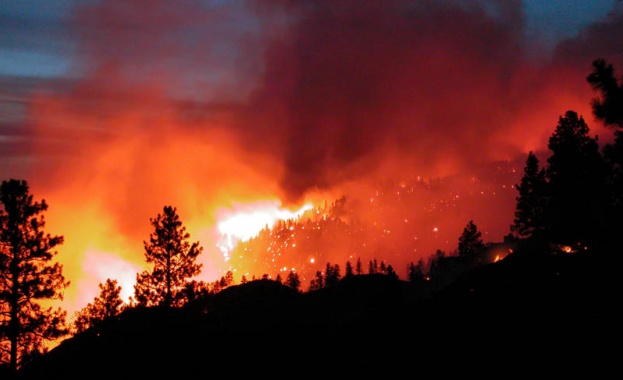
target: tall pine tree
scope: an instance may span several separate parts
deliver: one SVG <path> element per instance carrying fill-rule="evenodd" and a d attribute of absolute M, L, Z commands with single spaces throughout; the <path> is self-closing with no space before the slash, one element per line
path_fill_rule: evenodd
<path fill-rule="evenodd" d="M 598 91 L 601 96 L 592 99 L 591 104 L 593 113 L 596 118 L 601 121 L 607 126 L 623 128 L 623 78 L 620 80 L 616 77 L 613 65 L 602 58 L 593 61 L 593 71 L 587 76 L 587 80 L 594 90 Z"/>
<path fill-rule="evenodd" d="M 540 237 L 546 228 L 545 222 L 546 192 L 546 182 L 545 169 L 539 167 L 539 161 L 534 153 L 530 151 L 527 158 L 521 183 L 515 186 L 518 192 L 516 199 L 516 207 L 514 215 L 514 221 L 511 227 L 511 231 L 521 238 L 536 237 Z"/>
<path fill-rule="evenodd" d="M 548 192 L 549 196 L 546 219 L 549 236 L 553 243 L 567 245 L 591 245 L 597 241 L 603 224 L 604 211 L 607 204 L 606 169 L 596 139 L 589 136 L 589 129 L 584 119 L 574 111 L 569 110 L 561 117 L 555 130 L 549 140 L 548 147 L 551 151 L 546 172 L 548 183 Z"/>
<path fill-rule="evenodd" d="M 202 265 L 195 262 L 203 249 L 197 241 L 191 244 L 188 240 L 190 236 L 179 217 L 176 208 L 164 205 L 163 212 L 150 220 L 154 230 L 150 237 L 149 241 L 144 241 L 145 255 L 147 263 L 153 264 L 152 272 L 144 271 L 137 274 L 136 283 L 134 288 L 137 304 L 144 306 L 180 306 L 188 301 L 184 291 L 187 280 L 200 273 Z"/>
<path fill-rule="evenodd" d="M 80 333 L 97 324 L 109 318 L 120 314 L 123 310 L 123 301 L 120 296 L 122 288 L 119 286 L 117 280 L 109 279 L 104 283 L 99 283 L 100 295 L 94 298 L 92 303 L 87 304 L 87 306 L 76 313 L 73 323 L 73 331 L 74 335 Z"/>
<path fill-rule="evenodd" d="M 623 244 L 620 237 L 621 231 L 623 231 L 623 131 L 615 131 L 615 138 L 613 142 L 605 146 L 603 152 L 604 160 L 607 166 L 608 174 L 607 174 L 609 198 L 609 206 L 606 210 L 606 219 L 604 231 L 605 238 L 603 243 L 609 246 L 605 249 L 620 249 Z"/>
<path fill-rule="evenodd" d="M 471 219 L 465 227 L 458 241 L 458 257 L 473 264 L 480 264 L 481 254 L 483 253 L 485 246 L 481 236 L 483 235 L 478 229 L 476 224 Z"/>
<path fill-rule="evenodd" d="M 45 342 L 55 340 L 67 334 L 68 330 L 65 324 L 66 312 L 60 308 L 43 307 L 40 301 L 63 300 L 62 290 L 69 285 L 62 272 L 63 266 L 51 261 L 57 253 L 54 248 L 63 243 L 63 236 L 53 236 L 44 232 L 45 222 L 43 214 L 49 208 L 45 200 L 35 202 L 26 181 L 12 179 L 1 183 L 0 189 L 0 202 L 2 206 L 0 210 L 0 360 L 9 360 L 9 368 L 13 373 L 31 358 L 47 351 Z"/>
<path fill-rule="evenodd" d="M 623 77 L 617 78 L 613 65 L 601 58 L 593 61 L 593 71 L 588 75 L 587 80 L 594 90 L 599 92 L 600 97 L 593 98 L 591 103 L 593 114 L 597 120 L 602 121 L 606 127 L 617 128 L 614 132 L 614 142 L 604 145 L 603 155 L 607 168 L 608 187 L 610 204 L 606 211 L 606 220 L 604 228 L 604 238 L 600 243 L 604 245 L 604 250 L 619 251 L 623 244 L 619 236 L 623 228 L 623 129 L 623 82 Z"/>

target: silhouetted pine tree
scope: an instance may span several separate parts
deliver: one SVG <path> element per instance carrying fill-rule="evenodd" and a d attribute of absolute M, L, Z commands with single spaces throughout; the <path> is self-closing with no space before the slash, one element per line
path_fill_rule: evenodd
<path fill-rule="evenodd" d="M 527 158 L 521 183 L 515 186 L 519 194 L 516 198 L 516 207 L 514 215 L 514 221 L 511 227 L 511 231 L 521 238 L 531 237 L 535 235 L 540 236 L 546 228 L 545 221 L 545 215 L 547 196 L 546 194 L 547 188 L 545 169 L 539 167 L 539 161 L 532 151 L 530 151 Z"/>
<path fill-rule="evenodd" d="M 26 181 L 12 179 L 1 183 L 0 189 L 0 285 L 0 364 L 8 359 L 9 369 L 13 373 L 33 357 L 41 354 L 47 351 L 45 341 L 59 338 L 69 333 L 65 324 L 66 312 L 60 308 L 42 307 L 40 301 L 63 300 L 62 290 L 70 285 L 63 275 L 63 265 L 51 262 L 56 254 L 55 247 L 63 243 L 63 236 L 53 236 L 44 232 L 45 222 L 43 214 L 48 208 L 46 201 L 35 202 Z"/>
<path fill-rule="evenodd" d="M 122 288 L 119 286 L 117 280 L 109 279 L 104 283 L 99 283 L 100 295 L 95 297 L 92 303 L 87 304 L 87 306 L 77 312 L 74 318 L 73 325 L 73 333 L 76 334 L 80 333 L 110 317 L 116 316 L 122 312 L 124 303 L 120 296 Z"/>
<path fill-rule="evenodd" d="M 385 274 L 389 277 L 393 279 L 398 280 L 399 276 L 398 275 L 393 268 L 394 267 L 390 264 L 389 263 L 385 269 Z"/>
<path fill-rule="evenodd" d="M 351 265 L 350 261 L 347 261 L 345 265 L 345 272 L 344 277 L 350 277 L 354 275 L 352 264 Z"/>
<path fill-rule="evenodd" d="M 224 286 L 227 287 L 232 286 L 234 283 L 234 276 L 232 271 L 230 270 L 228 270 L 225 275 L 224 278 Z"/>
<path fill-rule="evenodd" d="M 316 274 L 315 278 L 310 281 L 310 286 L 309 290 L 311 291 L 323 289 L 325 285 L 324 282 L 324 277 L 321 271 L 317 271 Z"/>
<path fill-rule="evenodd" d="M 208 294 L 210 294 L 209 284 L 208 284 L 203 281 L 191 280 L 193 281 L 187 281 L 184 286 L 184 293 L 186 298 L 189 302 L 196 301 L 201 299 L 205 299 Z"/>
<path fill-rule="evenodd" d="M 188 240 L 190 236 L 179 217 L 176 208 L 169 206 L 164 206 L 162 214 L 150 219 L 154 232 L 150 234 L 150 241 L 144 241 L 145 255 L 147 263 L 153 264 L 152 272 L 146 271 L 137 274 L 136 283 L 134 287 L 136 300 L 141 306 L 152 306 L 161 305 L 166 307 L 183 305 L 186 301 L 184 291 L 185 282 L 190 278 L 200 273 L 202 265 L 195 262 L 203 248 L 196 242 L 191 244 Z"/>
<path fill-rule="evenodd" d="M 615 131 L 615 138 L 614 142 L 605 146 L 603 152 L 604 160 L 607 166 L 608 174 L 607 176 L 609 197 L 609 207 L 606 208 L 606 218 L 604 232 L 606 249 L 612 249 L 616 246 L 621 249 L 622 241 L 620 235 L 623 230 L 623 131 Z"/>
<path fill-rule="evenodd" d="M 447 283 L 446 279 L 446 275 L 450 272 L 450 261 L 451 257 L 447 256 L 446 252 L 439 249 L 437 249 L 434 254 L 430 258 L 428 276 L 431 282 L 433 288 L 437 288 L 442 286 Z"/>
<path fill-rule="evenodd" d="M 623 226 L 623 130 L 615 130 L 613 143 L 607 144 L 603 150 L 603 155 L 608 171 L 607 178 L 610 203 L 606 210 L 606 219 L 604 229 L 604 238 L 602 242 L 605 251 L 621 249 L 622 242 L 619 236 Z M 588 75 L 587 80 L 595 91 L 599 92 L 600 98 L 594 98 L 591 103 L 593 114 L 597 119 L 603 122 L 605 126 L 615 128 L 623 128 L 623 78 L 616 78 L 614 67 L 604 59 L 600 58 L 593 61 L 593 71 Z"/>
<path fill-rule="evenodd" d="M 485 247 L 485 245 L 481 237 L 481 233 L 478 229 L 476 224 L 471 219 L 465 227 L 460 237 L 459 237 L 457 254 L 459 258 L 468 263 L 476 265 L 481 264 L 481 257 Z"/>
<path fill-rule="evenodd" d="M 324 283 L 325 287 L 332 286 L 338 283 L 341 277 L 340 268 L 338 264 L 332 265 L 329 263 L 327 263 L 326 266 Z"/>
<path fill-rule="evenodd" d="M 382 274 L 387 274 L 387 268 L 385 262 L 382 260 L 381 260 L 379 269 Z"/>
<path fill-rule="evenodd" d="M 595 91 L 599 91 L 601 98 L 594 98 L 591 103 L 594 116 L 608 126 L 623 127 L 623 78 L 619 79 L 616 77 L 613 65 L 601 58 L 592 61 L 593 71 L 587 76 L 587 80 Z"/>
<path fill-rule="evenodd" d="M 549 197 L 547 209 L 546 221 L 548 228 L 548 234 L 553 243 L 568 245 L 589 245 L 596 242 L 603 224 L 604 211 L 607 204 L 606 177 L 606 167 L 603 160 L 596 140 L 588 135 L 589 129 L 583 118 L 575 112 L 570 110 L 560 117 L 557 127 L 549 140 L 548 147 L 552 153 L 548 159 L 548 166 L 546 170 Z"/>
<path fill-rule="evenodd" d="M 379 265 L 378 267 L 378 262 L 376 258 L 373 258 L 375 259 L 369 261 L 369 262 L 368 274 L 374 274 L 378 273 Z"/>
<path fill-rule="evenodd" d="M 300 283 L 301 285 L 300 279 L 298 273 L 295 272 L 291 270 L 288 274 L 285 285 L 295 290 L 300 291 Z"/>
<path fill-rule="evenodd" d="M 408 281 L 415 284 L 422 284 L 425 280 L 425 275 L 424 262 L 421 257 L 415 265 L 412 261 L 408 266 Z"/>

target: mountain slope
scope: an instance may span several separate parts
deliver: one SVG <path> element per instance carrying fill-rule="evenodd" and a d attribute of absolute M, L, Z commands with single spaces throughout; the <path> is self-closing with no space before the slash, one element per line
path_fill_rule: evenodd
<path fill-rule="evenodd" d="M 62 343 L 45 356 L 22 370 L 19 378 L 30 379 L 49 376 L 68 379 L 91 377 L 119 379 L 170 375 L 180 378 L 225 374 L 229 376 L 286 375 L 297 377 L 371 376 L 430 375 L 480 375 L 500 378 L 589 374 L 593 376 L 610 368 L 606 360 L 615 325 L 615 277 L 607 275 L 607 266 L 588 254 L 532 258 L 513 255 L 465 274 L 450 285 L 427 296 L 411 284 L 385 275 L 364 275 L 344 278 L 335 286 L 308 293 L 299 293 L 275 281 L 258 280 L 228 288 L 197 305 L 178 310 L 132 309 Z"/>

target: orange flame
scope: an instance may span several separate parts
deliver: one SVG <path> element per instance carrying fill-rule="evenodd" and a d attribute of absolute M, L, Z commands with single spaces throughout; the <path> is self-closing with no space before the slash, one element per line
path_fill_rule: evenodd
<path fill-rule="evenodd" d="M 231 209 L 221 209 L 217 211 L 218 216 L 217 229 L 221 235 L 221 239 L 217 245 L 227 261 L 229 258 L 229 254 L 238 242 L 248 240 L 257 235 L 263 228 L 271 228 L 279 220 L 284 220 L 293 219 L 301 216 L 305 212 L 314 207 L 309 203 L 304 205 L 297 210 L 293 211 L 282 208 L 280 202 L 276 201 L 260 201 L 247 204 L 237 204 Z"/>

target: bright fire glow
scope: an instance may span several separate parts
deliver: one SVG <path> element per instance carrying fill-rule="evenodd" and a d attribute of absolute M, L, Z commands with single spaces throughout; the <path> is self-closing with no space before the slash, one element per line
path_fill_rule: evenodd
<path fill-rule="evenodd" d="M 175 206 L 192 242 L 199 241 L 204 250 L 197 260 L 203 265 L 199 280 L 217 280 L 230 266 L 242 274 L 274 273 L 283 267 L 296 268 L 302 279 L 328 263 L 344 265 L 347 259 L 366 262 L 377 257 L 399 270 L 439 249 L 448 253 L 454 248 L 466 221 L 473 218 L 494 242 L 507 234 L 513 215 L 516 191 L 508 185 L 519 181 L 528 151 L 545 151 L 561 111 L 574 110 L 588 118 L 593 95 L 585 79 L 591 67 L 567 56 L 524 56 L 524 49 L 511 48 L 524 37 L 522 27 L 503 30 L 497 27 L 508 15 L 523 15 L 503 7 L 494 12 L 465 12 L 451 4 L 426 13 L 428 7 L 412 7 L 409 2 L 392 2 L 398 9 L 404 5 L 424 22 L 412 23 L 402 12 L 378 12 L 383 6 L 362 6 L 358 2 L 346 2 L 333 12 L 317 12 L 316 7 L 275 6 L 272 11 L 238 17 L 236 14 L 242 7 L 198 6 L 192 1 L 177 2 L 174 15 L 168 7 L 157 6 L 144 13 L 141 2 L 92 1 L 81 4 L 66 22 L 77 42 L 70 67 L 81 68 L 70 81 L 20 80 L 0 89 L 0 138 L 8 149 L 0 155 L 2 179 L 28 179 L 35 200 L 45 199 L 50 206 L 45 232 L 65 237 L 57 258 L 70 283 L 62 305 L 70 313 L 89 304 L 99 293 L 98 285 L 108 278 L 119 280 L 124 301 L 132 292 L 135 278 L 143 269 L 151 269 L 145 262 L 143 242 L 154 232 L 149 219 L 161 212 L 164 205 Z M 288 210 L 273 198 L 307 196 L 312 189 L 323 192 L 322 200 L 334 201 L 339 196 L 349 196 L 349 217 L 372 234 L 362 235 L 355 224 L 346 225 L 348 236 L 336 232 L 336 223 L 316 223 L 314 230 L 295 231 L 271 250 L 229 258 L 237 244 L 257 235 L 264 228 L 301 214 L 312 206 Z M 566 40 L 564 52 L 609 52 L 608 30 L 615 39 L 620 30 L 618 15 L 596 29 L 587 28 L 582 38 Z M 374 29 L 340 43 L 336 51 L 335 39 L 344 32 L 357 32 L 362 24 Z M 436 25 L 460 26 L 461 30 L 449 28 L 439 41 L 425 33 Z M 590 131 L 606 143 L 612 131 L 595 122 Z M 481 42 L 456 49 L 466 33 Z M 484 52 L 501 51 L 507 58 L 492 63 Z M 307 244 L 306 237 L 319 242 L 321 236 L 339 236 L 328 244 Z M 391 194 L 376 185 L 397 180 Z M 137 41 L 135 27 L 118 28 L 119 25 L 136 25 L 141 33 Z M 309 80 L 309 78 L 333 78 L 339 72 L 341 80 Z M 464 76 L 448 76 L 447 71 L 461 71 Z M 253 17 L 254 33 L 248 34 L 249 22 Z M 232 50 L 223 55 L 219 48 L 226 45 Z M 535 59 L 546 58 L 542 65 L 535 65 Z M 175 36 L 184 36 L 182 43 L 175 43 Z M 585 47 L 586 40 L 600 43 Z"/>
<path fill-rule="evenodd" d="M 217 212 L 218 216 L 217 228 L 221 236 L 221 241 L 217 244 L 227 261 L 229 258 L 229 254 L 238 242 L 248 240 L 258 235 L 261 230 L 265 228 L 272 228 L 278 220 L 285 220 L 298 218 L 306 211 L 310 210 L 313 206 L 307 203 L 297 210 L 293 211 L 282 208 L 280 202 L 276 201 L 261 201 L 247 204 L 236 204 L 233 208 L 227 209 L 221 209 Z"/>
<path fill-rule="evenodd" d="M 100 284 L 105 283 L 109 278 L 117 281 L 117 285 L 121 287 L 121 292 L 120 297 L 126 303 L 133 294 L 136 274 L 141 272 L 141 268 L 122 259 L 116 254 L 89 250 L 85 255 L 83 263 L 84 277 L 81 281 L 86 286 L 79 286 L 80 290 L 85 293 L 80 295 L 80 299 L 92 299 L 99 296 L 99 288 L 95 289 L 89 285 L 95 281 Z M 98 294 L 85 294 L 96 290 Z"/>

